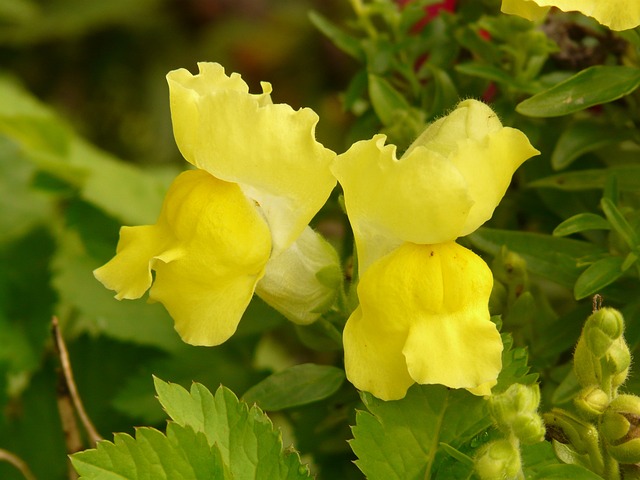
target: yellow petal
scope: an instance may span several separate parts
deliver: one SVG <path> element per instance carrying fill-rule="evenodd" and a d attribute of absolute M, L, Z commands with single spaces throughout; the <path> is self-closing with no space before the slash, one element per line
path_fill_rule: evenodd
<path fill-rule="evenodd" d="M 521 131 L 503 126 L 491 108 L 482 102 L 470 99 L 459 103 L 453 112 L 429 126 L 407 151 L 409 153 L 420 145 L 431 151 L 435 151 L 447 157 L 463 176 L 467 184 L 468 194 L 474 201 L 463 226 L 457 236 L 470 234 L 492 217 L 493 212 L 501 200 L 510 184 L 513 174 L 524 161 L 540 152 L 531 146 L 528 139 Z"/>
<path fill-rule="evenodd" d="M 354 317 L 358 330 L 349 339 L 345 334 L 345 355 L 356 356 L 358 361 L 352 359 L 351 363 L 359 366 L 358 378 L 366 377 L 367 363 L 371 363 L 368 390 L 376 396 L 389 393 L 382 387 L 394 381 L 389 375 L 403 379 L 401 384 L 406 386 L 406 375 L 400 375 L 399 353 L 404 357 L 404 366 L 410 378 L 421 384 L 441 384 L 454 388 L 466 388 L 477 394 L 487 394 L 501 370 L 502 341 L 496 327 L 489 318 L 488 303 L 493 281 L 491 271 L 481 258 L 453 242 L 435 245 L 419 245 L 406 243 L 372 265 L 361 278 L 358 290 L 361 313 L 349 319 L 347 327 Z M 383 372 L 376 376 L 377 363 L 373 363 L 371 351 L 380 352 L 395 366 L 391 373 Z M 367 350 L 358 338 L 375 344 L 375 348 Z M 378 339 L 380 345 L 370 342 L 370 338 Z M 350 379 L 349 364 L 344 363 Z"/>
<path fill-rule="evenodd" d="M 343 338 L 346 376 L 353 385 L 360 390 L 370 392 L 377 397 L 383 400 L 396 400 L 404 397 L 409 387 L 415 382 L 408 373 L 405 359 L 402 354 L 402 350 L 406 337 L 406 332 L 398 329 L 386 328 L 384 324 L 378 325 L 375 318 L 363 317 L 362 307 L 358 307 L 352 314 L 346 323 L 343 333 Z"/>
<path fill-rule="evenodd" d="M 271 249 L 270 233 L 268 227 L 253 204 L 245 197 L 237 185 L 219 180 L 204 171 L 196 170 L 182 173 L 176 179 L 167 193 L 158 222 L 153 226 L 127 227 L 122 229 L 116 256 L 104 266 L 96 270 L 95 276 L 108 287 L 117 290 L 116 298 L 138 298 L 151 284 L 151 269 L 155 270 L 155 281 L 150 291 L 150 298 L 162 303 L 174 319 L 176 329 L 186 342 L 196 345 L 217 345 L 228 339 L 235 331 L 242 315 L 251 298 L 257 282 L 263 274 Z"/>
<path fill-rule="evenodd" d="M 517 15 L 531 21 L 536 21 L 544 18 L 549 10 L 549 7 L 542 7 L 533 1 L 531 0 L 502 0 L 501 11 L 506 14 Z"/>
<path fill-rule="evenodd" d="M 315 128 L 319 117 L 309 108 L 294 111 L 289 105 L 272 103 L 269 95 L 271 87 L 266 83 L 261 84 L 264 92 L 258 95 L 249 95 L 247 86 L 237 73 L 227 76 L 220 64 L 200 63 L 200 73 L 195 76 L 183 69 L 171 72 L 167 76 L 170 89 L 170 99 L 175 138 L 180 150 L 187 161 L 220 179 L 239 184 L 245 194 L 259 204 L 271 229 L 275 255 L 284 250 L 295 240 L 326 201 L 335 184 L 335 179 L 329 170 L 329 165 L 336 155 L 315 140 Z"/>
<path fill-rule="evenodd" d="M 332 246 L 311 228 L 307 227 L 294 243 L 285 251 L 269 260 L 266 266 L 264 277 L 257 284 L 256 293 L 261 299 L 281 313 L 292 322 L 303 325 L 308 325 L 316 320 L 332 306 L 342 280 L 342 271 L 337 253 Z"/>
<path fill-rule="evenodd" d="M 571 11 L 577 11 L 593 18 L 597 21 L 613 30 L 619 31 L 634 28 L 640 25 L 640 2 L 634 0 L 527 0 L 526 4 L 533 4 L 539 7 L 556 7 L 566 12 Z M 525 14 L 528 9 L 535 10 L 529 5 L 523 6 L 526 0 L 510 0 L 509 2 L 503 0 L 503 11 L 506 13 L 513 13 L 528 18 Z M 511 6 L 507 5 L 507 10 L 505 10 L 505 3 L 511 4 Z"/>
<path fill-rule="evenodd" d="M 405 241 L 417 243 L 438 243 L 455 239 L 460 234 L 473 203 L 468 192 L 467 183 L 457 168 L 444 156 L 420 146 L 398 161 L 395 154 L 396 146 L 383 144 L 387 138 L 383 135 L 376 135 L 371 140 L 358 142 L 335 160 L 332 170 L 343 188 L 346 208 L 355 236 L 361 273 L 378 258 L 385 255 Z"/>
<path fill-rule="evenodd" d="M 356 143 L 348 151 L 337 158 L 331 168 L 343 188 L 346 208 L 354 231 L 361 273 L 373 262 L 406 241 L 421 244 L 433 244 L 447 242 L 472 232 L 489 219 L 508 188 L 514 172 L 525 160 L 539 152 L 531 146 L 526 136 L 520 131 L 503 126 L 495 114 L 487 105 L 475 100 L 467 100 L 460 103 L 452 113 L 430 125 L 408 149 L 399 161 L 395 156 L 395 145 L 384 145 L 385 135 L 377 135 L 371 140 Z"/>

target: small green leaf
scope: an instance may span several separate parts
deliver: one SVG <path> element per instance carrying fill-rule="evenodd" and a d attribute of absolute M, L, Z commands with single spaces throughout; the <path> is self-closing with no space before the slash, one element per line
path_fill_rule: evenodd
<path fill-rule="evenodd" d="M 358 39 L 346 33 L 323 16 L 315 11 L 310 11 L 309 16 L 310 20 L 313 24 L 319 30 L 327 37 L 340 49 L 357 60 L 364 61 L 364 53 Z"/>
<path fill-rule="evenodd" d="M 345 379 L 344 370 L 335 367 L 311 364 L 304 364 L 291 367 L 268 377 L 251 388 L 244 394 L 243 400 L 249 404 L 256 403 L 264 410 L 275 411 L 311 403 L 329 397 L 339 389 Z"/>
<path fill-rule="evenodd" d="M 601 198 L 601 206 L 605 214 L 613 229 L 622 237 L 629 247 L 631 249 L 635 249 L 640 245 L 640 241 L 638 235 L 631 226 L 622 213 L 609 198 Z"/>
<path fill-rule="evenodd" d="M 637 254 L 633 252 L 630 252 L 625 258 L 623 263 L 621 267 L 622 271 L 626 271 L 627 270 L 631 267 L 637 262 L 638 258 Z"/>
<path fill-rule="evenodd" d="M 605 249 L 590 243 L 577 240 L 555 237 L 547 235 L 533 233 L 491 229 L 483 227 L 467 237 L 475 247 L 493 255 L 497 255 L 504 244 L 509 250 L 521 256 L 526 262 L 529 271 L 547 278 L 571 289 L 582 270 L 577 264 L 587 258 L 594 258 L 606 253 Z"/>
<path fill-rule="evenodd" d="M 612 227 L 607 220 L 599 215 L 590 213 L 581 213 L 569 218 L 561 223 L 554 229 L 553 234 L 555 236 L 565 236 L 589 230 L 608 230 Z"/>
<path fill-rule="evenodd" d="M 275 429 L 269 418 L 256 406 L 250 407 L 244 402 L 240 402 L 230 389 L 220 386 L 214 396 L 202 384 L 194 383 L 189 392 L 179 385 L 166 383 L 154 376 L 154 381 L 159 400 L 165 410 L 177 424 L 205 433 L 209 445 L 215 445 L 219 448 L 224 465 L 228 468 L 234 479 L 242 479 L 269 480 L 273 479 L 294 480 L 311 478 L 308 469 L 301 464 L 297 451 L 283 451 L 281 432 Z"/>
<path fill-rule="evenodd" d="M 585 154 L 628 139 L 632 137 L 632 131 L 609 125 L 605 125 L 589 121 L 577 121 L 568 126 L 561 135 L 552 154 L 551 161 L 552 165 L 555 170 L 560 170 L 568 166 L 576 159 Z"/>
<path fill-rule="evenodd" d="M 509 87 L 517 91 L 530 94 L 534 94 L 541 89 L 536 85 L 521 83 L 502 69 L 490 65 L 475 63 L 465 63 L 456 66 L 455 69 L 459 72 L 466 75 L 482 78 L 488 80 L 494 81 L 498 83 Z"/>
<path fill-rule="evenodd" d="M 530 478 L 533 480 L 564 480 L 568 479 L 577 480 L 602 480 L 602 477 L 594 473 L 586 468 L 579 465 L 571 464 L 557 464 L 555 465 L 549 465 L 539 470 L 536 475 Z"/>
<path fill-rule="evenodd" d="M 543 92 L 539 93 L 517 105 L 516 110 L 521 114 L 533 117 L 553 117 L 565 115 L 585 109 L 595 105 L 611 102 L 631 93 L 640 85 L 640 69 L 631 67 L 619 66 L 606 66 L 600 65 L 591 67 L 581 71 L 572 77 L 558 84 Z"/>
<path fill-rule="evenodd" d="M 397 117 L 399 111 L 407 111 L 411 109 L 405 97 L 400 93 L 385 79 L 377 75 L 369 74 L 369 93 L 374 110 L 384 125 L 390 125 Z"/>
<path fill-rule="evenodd" d="M 603 288 L 617 280 L 624 272 L 622 266 L 624 260 L 620 257 L 606 257 L 592 264 L 580 275 L 575 284 L 574 289 L 575 298 L 579 300 L 599 292 Z"/>
<path fill-rule="evenodd" d="M 622 191 L 631 191 L 636 192 L 640 190 L 640 165 L 625 165 L 617 167 L 610 167 L 606 169 L 591 169 L 567 172 L 550 176 L 531 182 L 526 186 L 534 188 L 552 188 L 565 191 L 579 191 L 595 189 L 604 189 L 607 183 L 607 178 L 611 175 L 617 176 L 618 188 Z"/>

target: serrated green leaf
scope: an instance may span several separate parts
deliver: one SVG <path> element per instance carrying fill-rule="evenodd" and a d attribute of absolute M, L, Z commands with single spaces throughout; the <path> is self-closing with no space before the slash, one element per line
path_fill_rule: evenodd
<path fill-rule="evenodd" d="M 92 480 L 97 479 L 103 480 L 142 479 L 150 478 L 161 480 L 171 480 L 179 478 L 183 480 L 198 480 L 213 479 L 230 480 L 234 478 L 226 472 L 217 446 L 209 444 L 205 435 L 201 432 L 195 432 L 192 428 L 169 423 L 166 436 L 157 430 L 146 427 L 136 429 L 135 439 L 127 434 L 115 434 L 113 443 L 106 441 L 99 442 L 96 448 L 71 455 L 72 465 L 80 475 L 80 479 Z"/>
<path fill-rule="evenodd" d="M 618 188 L 623 191 L 636 191 L 640 190 L 640 166 L 636 165 L 625 165 L 617 167 L 610 167 L 606 169 L 591 169 L 575 171 L 553 175 L 531 182 L 526 186 L 537 188 L 552 188 L 567 191 L 579 191 L 595 189 L 604 189 L 607 183 L 607 179 L 612 175 L 616 176 L 618 183 Z"/>
<path fill-rule="evenodd" d="M 551 157 L 551 161 L 552 167 L 556 170 L 560 170 L 567 167 L 575 160 L 586 153 L 598 150 L 604 147 L 618 143 L 628 139 L 632 138 L 632 131 L 611 125 L 602 124 L 591 121 L 586 120 L 582 121 L 577 121 L 568 126 L 563 132 L 557 142 Z"/>
<path fill-rule="evenodd" d="M 345 375 L 343 370 L 335 367 L 311 364 L 301 364 L 288 368 L 283 371 L 273 374 L 251 388 L 243 396 L 243 400 L 249 404 L 256 403 L 264 410 L 273 411 L 304 405 L 327 398 L 336 392 L 344 381 Z"/>
<path fill-rule="evenodd" d="M 525 100 L 516 106 L 516 110 L 521 114 L 533 117 L 554 117 L 570 114 L 596 105 L 613 101 L 631 93 L 640 85 L 640 69 L 632 67 L 598 65 L 583 70 L 572 77 L 552 87 Z"/>
<path fill-rule="evenodd" d="M 590 213 L 581 213 L 569 218 L 561 223 L 554 229 L 553 234 L 555 236 L 565 236 L 589 230 L 608 230 L 612 227 L 607 220 L 599 215 Z"/>
<path fill-rule="evenodd" d="M 404 96 L 399 92 L 385 79 L 375 74 L 369 74 L 369 93 L 374 110 L 384 125 L 390 125 L 397 117 L 397 111 L 410 111 L 410 106 Z"/>
<path fill-rule="evenodd" d="M 194 383 L 190 392 L 178 385 L 164 382 L 158 378 L 154 378 L 158 398 L 165 410 L 177 424 L 192 427 L 195 431 L 204 433 L 210 446 L 216 444 L 220 451 L 224 465 L 227 466 L 234 479 L 252 479 L 259 480 L 284 479 L 291 480 L 311 478 L 307 468 L 301 464 L 297 452 L 283 451 L 281 433 L 275 430 L 269 418 L 256 406 L 249 408 L 247 404 L 239 401 L 233 393 L 221 385 L 213 396 L 202 384 Z"/>
<path fill-rule="evenodd" d="M 345 32 L 323 16 L 315 11 L 310 11 L 309 16 L 310 20 L 316 28 L 322 32 L 326 36 L 340 49 L 357 60 L 364 61 L 364 54 L 359 40 Z"/>
<path fill-rule="evenodd" d="M 474 247 L 493 255 L 497 255 L 504 244 L 509 250 L 521 256 L 526 262 L 529 271 L 554 281 L 569 288 L 573 288 L 575 282 L 582 270 L 578 263 L 584 259 L 595 258 L 607 253 L 605 249 L 587 242 L 534 233 L 482 228 L 467 237 Z"/>
<path fill-rule="evenodd" d="M 618 257 L 610 256 L 599 260 L 589 266 L 579 277 L 576 281 L 574 288 L 574 295 L 577 300 L 582 299 L 599 292 L 600 290 L 609 285 L 623 275 L 622 265 L 625 259 Z"/>
<path fill-rule="evenodd" d="M 408 480 L 430 478 L 435 475 L 441 462 L 447 454 L 438 447 L 442 441 L 457 450 L 491 425 L 484 400 L 463 390 L 451 390 L 439 385 L 415 385 L 409 389 L 405 398 L 397 401 L 383 401 L 363 392 L 362 399 L 369 412 L 358 411 L 353 429 L 354 438 L 350 443 L 358 458 L 356 464 L 370 480 Z"/>

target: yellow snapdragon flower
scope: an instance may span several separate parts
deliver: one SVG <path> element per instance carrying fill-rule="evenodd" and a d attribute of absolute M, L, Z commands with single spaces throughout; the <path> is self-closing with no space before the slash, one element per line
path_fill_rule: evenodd
<path fill-rule="evenodd" d="M 564 12 L 577 11 L 593 18 L 601 24 L 606 26 L 613 30 L 619 31 L 634 28 L 640 25 L 640 2 L 636 0 L 503 0 L 501 9 L 503 13 L 514 14 L 532 20 L 538 20 L 545 16 L 550 7 L 556 7 Z"/>
<path fill-rule="evenodd" d="M 472 252 L 455 243 L 456 238 L 471 233 L 488 220 L 509 186 L 514 171 L 528 158 L 538 153 L 522 132 L 503 126 L 489 106 L 474 100 L 465 100 L 452 113 L 430 125 L 398 161 L 394 145 L 386 145 L 384 134 L 355 144 L 334 162 L 332 170 L 343 188 L 346 209 L 354 232 L 360 277 L 357 289 L 360 304 L 347 321 L 343 334 L 346 376 L 358 388 L 386 400 L 403 398 L 411 384 L 441 384 L 454 388 L 465 388 L 478 395 L 489 394 L 501 369 L 502 342 L 496 327 L 490 320 L 488 301 L 493 283 L 492 273 L 484 261 Z"/>
<path fill-rule="evenodd" d="M 234 333 L 254 291 L 291 320 L 303 324 L 312 322 L 320 315 L 313 307 L 329 303 L 335 291 L 318 279 L 316 273 L 324 269 L 340 269 L 336 252 L 307 224 L 326 201 L 336 182 L 328 167 L 336 155 L 316 141 L 314 135 L 318 116 L 306 107 L 296 111 L 286 104 L 272 104 L 270 83 L 262 83 L 262 94 L 250 94 L 247 85 L 238 74 L 226 75 L 222 66 L 214 63 L 200 63 L 197 76 L 181 68 L 168 74 L 172 120 L 176 142 L 184 158 L 196 168 L 178 175 L 168 191 L 156 225 L 122 227 L 116 257 L 93 273 L 105 286 L 116 291 L 118 300 L 140 298 L 150 287 L 149 298 L 163 304 L 175 321 L 175 327 L 185 342 L 197 345 L 218 345 Z"/>

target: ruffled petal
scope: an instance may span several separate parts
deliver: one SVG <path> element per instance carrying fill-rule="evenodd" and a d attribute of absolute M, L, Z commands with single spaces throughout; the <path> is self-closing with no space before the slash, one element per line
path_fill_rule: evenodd
<path fill-rule="evenodd" d="M 585 15 L 593 18 L 597 21 L 613 30 L 619 31 L 634 28 L 640 25 L 640 3 L 636 0 L 523 0 L 503 0 L 502 11 L 506 13 L 513 13 L 531 19 L 526 15 L 529 10 L 536 11 L 529 4 L 533 3 L 539 7 L 556 7 L 566 12 L 571 11 L 578 11 Z M 507 6 L 505 11 L 505 2 Z"/>
<path fill-rule="evenodd" d="M 370 392 L 377 397 L 384 400 L 396 400 L 404 397 L 409 387 L 415 382 L 409 375 L 405 359 L 402 354 L 402 350 L 406 337 L 406 332 L 398 329 L 388 328 L 384 321 L 379 324 L 378 318 L 364 317 L 362 308 L 358 307 L 352 314 L 346 323 L 343 333 L 345 368 L 347 378 L 359 390 Z"/>
<path fill-rule="evenodd" d="M 238 74 L 227 77 L 219 64 L 200 63 L 200 74 L 194 76 L 183 69 L 171 72 L 167 76 L 170 89 L 171 110 L 176 141 L 184 157 L 192 164 L 223 180 L 239 184 L 245 194 L 259 204 L 272 231 L 274 254 L 283 251 L 296 239 L 327 199 L 335 184 L 335 179 L 329 170 L 329 165 L 336 155 L 315 140 L 315 128 L 319 117 L 307 107 L 295 112 L 289 105 L 272 103 L 269 94 L 271 86 L 263 82 L 263 94 L 252 96 Z"/>
<path fill-rule="evenodd" d="M 467 182 L 458 169 L 444 156 L 420 146 L 398 161 L 395 154 L 396 146 L 384 144 L 386 139 L 385 135 L 376 135 L 371 140 L 357 142 L 345 153 L 338 157 L 331 169 L 343 188 L 346 209 L 354 231 L 361 273 L 378 258 L 385 255 L 405 241 L 417 243 L 438 243 L 455 239 L 462 229 L 473 203 L 468 191 Z"/>
<path fill-rule="evenodd" d="M 359 314 L 349 319 L 347 326 L 355 319 L 357 328 L 351 327 L 350 338 L 345 334 L 345 356 L 356 357 L 358 361 L 350 360 L 364 371 L 371 362 L 367 390 L 377 396 L 388 395 L 387 384 L 396 381 L 386 376 L 391 374 L 398 376 L 401 370 L 398 355 L 402 354 L 404 367 L 412 380 L 422 384 L 441 384 L 454 388 L 466 388 L 477 394 L 487 394 L 501 370 L 502 341 L 495 325 L 490 320 L 488 302 L 493 282 L 491 271 L 481 258 L 453 242 L 435 245 L 419 245 L 406 243 L 372 265 L 359 280 L 358 293 L 360 300 Z M 395 366 L 389 374 L 377 364 L 388 359 Z M 362 342 L 376 344 L 375 349 L 366 350 Z M 368 338 L 379 339 L 380 346 Z M 400 376 L 405 386 L 407 376 Z M 365 373 L 360 372 L 357 378 L 365 377 Z M 382 355 L 377 361 L 371 357 Z"/>
<path fill-rule="evenodd" d="M 216 345 L 222 343 L 233 334 L 252 296 L 257 282 L 262 276 L 271 251 L 271 239 L 268 227 L 256 208 L 244 195 L 237 185 L 219 180 L 202 170 L 186 171 L 178 176 L 167 193 L 158 222 L 151 226 L 124 228 L 116 255 L 111 261 L 94 273 L 108 288 L 117 289 L 117 298 L 134 298 L 142 295 L 151 282 L 151 269 L 155 270 L 155 280 L 150 291 L 150 298 L 162 303 L 174 319 L 176 329 L 187 343 L 198 345 Z"/>
<path fill-rule="evenodd" d="M 501 11 L 506 14 L 517 15 L 531 21 L 536 21 L 545 17 L 549 10 L 549 7 L 542 7 L 540 6 L 532 0 L 502 0 Z"/>
<path fill-rule="evenodd" d="M 337 253 L 332 246 L 311 228 L 307 227 L 293 244 L 279 255 L 270 259 L 266 266 L 265 276 L 257 283 L 256 294 L 263 300 L 281 313 L 292 322 L 303 325 L 311 324 L 332 306 L 342 280 L 342 271 Z"/>

